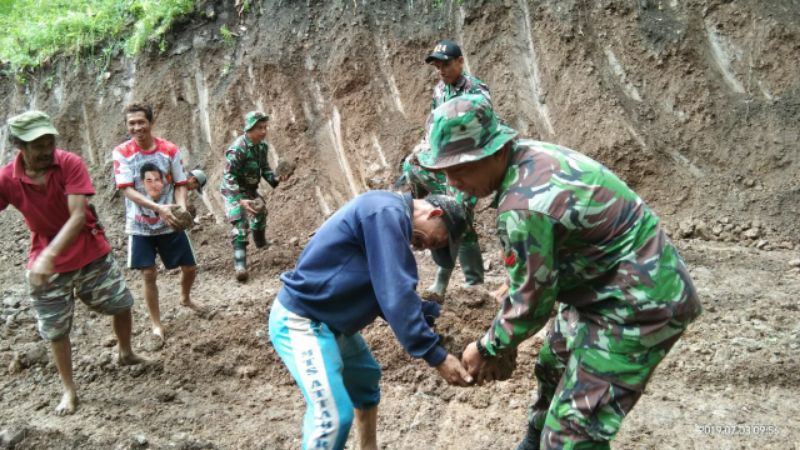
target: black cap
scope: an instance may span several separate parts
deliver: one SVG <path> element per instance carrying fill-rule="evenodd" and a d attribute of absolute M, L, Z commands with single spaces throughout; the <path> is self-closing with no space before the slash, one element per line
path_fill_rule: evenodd
<path fill-rule="evenodd" d="M 450 40 L 440 40 L 434 48 L 432 52 L 426 57 L 425 62 L 429 64 L 434 60 L 447 61 L 455 59 L 463 55 L 462 54 L 460 47 L 454 42 Z"/>
<path fill-rule="evenodd" d="M 467 225 L 465 212 L 463 206 L 452 197 L 444 195 L 432 194 L 423 199 L 435 207 L 442 209 L 444 213 L 442 217 L 448 232 L 449 245 L 443 248 L 431 250 L 432 257 L 438 266 L 446 268 L 451 268 L 455 267 L 455 262 L 458 252 L 459 246 Z"/>

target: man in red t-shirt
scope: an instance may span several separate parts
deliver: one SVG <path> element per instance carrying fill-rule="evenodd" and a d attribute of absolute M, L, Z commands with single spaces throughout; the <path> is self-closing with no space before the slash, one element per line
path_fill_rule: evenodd
<path fill-rule="evenodd" d="M 60 415 L 74 413 L 78 400 L 72 370 L 70 333 L 76 296 L 94 311 L 113 316 L 113 327 L 118 339 L 118 364 L 129 365 L 145 362 L 132 351 L 130 339 L 132 323 L 131 310 L 133 298 L 115 261 L 96 216 L 89 208 L 87 197 L 95 194 L 87 168 L 79 156 L 54 147 L 57 132 L 45 112 L 30 111 L 9 119 L 8 124 L 11 144 L 19 150 L 17 157 L 0 170 L 0 212 L 10 204 L 21 212 L 31 233 L 31 245 L 26 275 L 29 293 L 36 316 L 39 334 L 50 342 L 56 365 L 65 390 L 55 412 Z"/>

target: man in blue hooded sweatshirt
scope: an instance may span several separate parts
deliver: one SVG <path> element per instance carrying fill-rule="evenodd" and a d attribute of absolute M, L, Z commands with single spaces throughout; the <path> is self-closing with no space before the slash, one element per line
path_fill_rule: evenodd
<path fill-rule="evenodd" d="M 386 320 L 401 344 L 412 357 L 424 359 L 450 384 L 465 386 L 473 381 L 456 357 L 447 353 L 426 321 L 428 315 L 438 315 L 438 305 L 422 301 L 416 293 L 418 279 L 416 262 L 411 248 L 430 249 L 437 263 L 451 266 L 466 224 L 463 208 L 452 197 L 432 195 L 422 199 L 412 199 L 410 195 L 383 191 L 370 191 L 352 199 L 322 225 L 303 251 L 294 269 L 281 275 L 283 286 L 273 304 L 269 320 L 269 333 L 273 345 L 301 389 L 307 404 L 303 428 L 303 448 L 343 449 L 354 418 L 357 425 L 361 449 L 377 449 L 376 430 L 381 371 L 359 331 L 380 316 Z"/>

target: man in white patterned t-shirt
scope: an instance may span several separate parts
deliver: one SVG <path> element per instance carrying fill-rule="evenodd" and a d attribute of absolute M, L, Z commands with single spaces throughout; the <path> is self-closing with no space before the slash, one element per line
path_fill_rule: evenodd
<path fill-rule="evenodd" d="M 126 232 L 129 236 L 128 247 L 128 268 L 141 270 L 144 282 L 144 297 L 148 308 L 154 334 L 164 339 L 164 328 L 161 324 L 155 262 L 157 253 L 168 270 L 180 266 L 181 272 L 181 304 L 196 310 L 203 309 L 191 301 L 190 292 L 196 276 L 196 264 L 190 240 L 185 231 L 177 230 L 178 221 L 170 208 L 176 204 L 186 209 L 187 179 L 180 150 L 172 142 L 152 135 L 153 112 L 150 106 L 133 103 L 124 110 L 125 123 L 131 139 L 117 146 L 113 152 L 114 174 L 117 188 L 125 194 L 126 216 Z M 161 173 L 163 185 L 161 195 L 156 199 L 147 194 L 143 175 L 154 168 Z"/>

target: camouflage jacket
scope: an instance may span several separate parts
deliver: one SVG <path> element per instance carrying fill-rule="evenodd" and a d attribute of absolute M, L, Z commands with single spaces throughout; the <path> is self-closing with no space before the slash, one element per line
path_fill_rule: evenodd
<path fill-rule="evenodd" d="M 579 153 L 557 145 L 530 140 L 515 141 L 507 172 L 494 200 L 497 211 L 497 232 L 503 248 L 504 262 L 509 278 L 509 293 L 482 342 L 491 354 L 513 347 L 546 325 L 556 300 L 577 310 L 582 320 L 587 320 L 604 329 L 613 329 L 646 345 L 654 345 L 670 337 L 665 335 L 668 323 L 687 323 L 700 314 L 701 308 L 687 268 L 660 226 L 658 218 L 626 184 L 601 164 Z"/>
<path fill-rule="evenodd" d="M 447 101 L 455 97 L 466 94 L 481 94 L 491 102 L 490 92 L 488 86 L 480 80 L 465 71 L 453 85 L 447 84 L 440 80 L 434 88 L 431 109 L 432 111 Z"/>
<path fill-rule="evenodd" d="M 251 198 L 255 196 L 261 177 L 274 188 L 278 185 L 278 180 L 268 164 L 268 144 L 264 141 L 257 145 L 253 145 L 245 135 L 241 135 L 225 150 L 225 166 L 220 191 L 229 203 L 236 203 L 243 198 Z"/>

